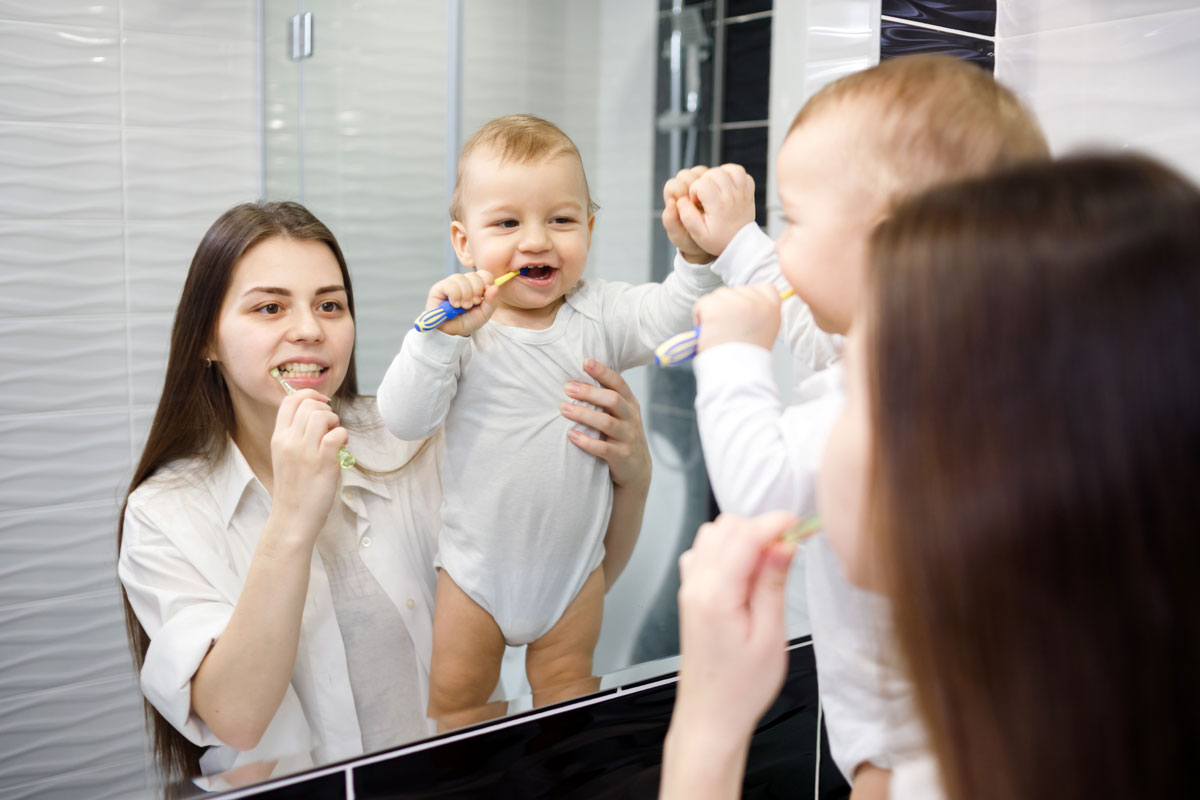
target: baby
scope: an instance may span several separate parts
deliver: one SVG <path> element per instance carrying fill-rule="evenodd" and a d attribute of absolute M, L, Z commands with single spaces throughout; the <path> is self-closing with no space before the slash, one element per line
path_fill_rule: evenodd
<path fill-rule="evenodd" d="M 536 700 L 547 702 L 546 689 L 589 682 L 602 613 L 604 538 L 614 492 L 605 461 L 580 451 L 567 440 L 588 434 L 563 422 L 558 399 L 566 382 L 589 380 L 580 367 L 589 357 L 623 369 L 648 362 L 660 341 L 690 327 L 693 302 L 721 283 L 708 268 L 677 260 L 675 271 L 661 284 L 634 285 L 583 279 L 595 214 L 578 149 L 557 126 L 533 116 L 513 115 L 487 122 L 463 147 L 451 209 L 451 239 L 460 262 L 475 272 L 450 276 L 430 289 L 427 309 L 446 301 L 467 311 L 430 332 L 410 331 L 379 389 L 378 405 L 387 427 L 400 439 L 422 439 L 445 424 L 444 498 L 439 546 L 429 713 L 435 719 L 483 705 L 496 685 L 505 644 L 527 645 L 526 672 Z M 493 280 L 520 270 L 501 287 Z"/>
<path fill-rule="evenodd" d="M 753 182 L 739 166 L 683 171 L 665 187 L 664 225 L 685 259 L 711 266 L 731 286 L 702 299 L 695 311 L 701 330 L 695 364 L 698 424 L 713 491 L 722 510 L 748 517 L 781 508 L 803 516 L 814 513 L 816 477 L 825 439 L 843 403 L 838 353 L 858 310 L 865 280 L 867 243 L 872 230 L 898 202 L 933 185 L 1048 155 L 1045 139 L 1032 116 L 1010 92 L 974 65 L 945 56 L 915 56 L 889 61 L 834 82 L 813 96 L 796 117 L 777 157 L 778 192 L 788 226 L 775 244 L 754 223 Z M 888 633 L 889 609 L 881 598 L 850 586 L 823 535 L 806 547 L 808 609 L 832 756 L 855 787 L 855 797 L 882 796 L 880 770 L 921 753 L 925 740 L 910 703 L 911 688 L 895 668 Z M 773 376 L 770 349 L 781 326 L 803 379 L 793 388 L 792 405 L 783 408 Z M 786 279 L 799 298 L 781 303 L 778 290 Z"/>

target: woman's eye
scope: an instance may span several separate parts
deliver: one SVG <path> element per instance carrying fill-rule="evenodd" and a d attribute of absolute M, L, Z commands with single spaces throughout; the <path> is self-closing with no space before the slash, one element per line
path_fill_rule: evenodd
<path fill-rule="evenodd" d="M 335 313 L 341 309 L 341 304 L 334 301 L 324 301 L 319 307 L 322 312 L 329 313 Z"/>
<path fill-rule="evenodd" d="M 274 315 L 280 313 L 282 309 L 281 305 L 277 303 L 267 303 L 257 309 L 258 312 L 270 315 Z"/>

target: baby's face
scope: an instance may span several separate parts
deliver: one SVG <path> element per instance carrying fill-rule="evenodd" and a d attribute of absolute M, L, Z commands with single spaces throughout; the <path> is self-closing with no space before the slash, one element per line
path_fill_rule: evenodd
<path fill-rule="evenodd" d="M 818 325 L 827 332 L 847 333 L 862 291 L 868 239 L 882 209 L 877 195 L 863 187 L 858 172 L 847 163 L 853 156 L 846 141 L 848 127 L 844 114 L 827 110 L 804 122 L 785 139 L 777 163 L 779 192 L 787 227 L 776 244 L 781 270 L 798 295 L 808 304 Z"/>
<path fill-rule="evenodd" d="M 482 152 L 472 155 L 464 171 L 462 187 L 462 220 L 452 223 L 452 235 L 459 259 L 466 266 L 486 270 L 496 277 L 528 266 L 529 274 L 516 277 L 500 287 L 494 319 L 502 324 L 541 329 L 550 326 L 565 294 L 579 282 L 585 269 L 594 218 L 589 215 L 586 185 L 581 162 L 571 154 L 524 163 L 501 162 L 494 153 Z"/>

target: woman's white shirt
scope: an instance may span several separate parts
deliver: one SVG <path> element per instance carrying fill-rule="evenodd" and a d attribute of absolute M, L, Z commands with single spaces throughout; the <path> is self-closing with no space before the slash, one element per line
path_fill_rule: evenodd
<path fill-rule="evenodd" d="M 192 742 L 209 748 L 200 761 L 205 775 L 254 762 L 307 753 L 314 764 L 361 754 L 361 737 L 341 633 L 322 559 L 314 552 L 292 679 L 281 705 L 257 747 L 243 753 L 223 744 L 191 710 L 191 678 L 233 614 L 272 501 L 232 440 L 215 466 L 196 458 L 168 465 L 143 483 L 128 498 L 118 572 L 129 601 L 151 641 L 140 676 L 142 691 L 155 708 Z M 394 674 L 396 680 L 414 680 L 422 708 L 427 700 L 429 658 L 432 651 L 432 615 L 436 578 L 432 567 L 440 523 L 442 443 L 440 433 L 418 454 L 419 443 L 397 441 L 383 428 L 372 398 L 361 398 L 341 413 L 350 431 L 349 447 L 361 464 L 381 473 L 413 460 L 396 474 L 370 475 L 355 469 L 343 470 L 335 503 L 343 503 L 354 517 L 360 558 L 401 614 L 418 658 L 415 675 Z M 433 731 L 425 729 L 411 732 L 413 739 Z"/>
<path fill-rule="evenodd" d="M 894 768 L 889 787 L 889 800 L 944 800 L 945 796 L 936 762 L 932 756 L 923 756 L 900 763 Z"/>

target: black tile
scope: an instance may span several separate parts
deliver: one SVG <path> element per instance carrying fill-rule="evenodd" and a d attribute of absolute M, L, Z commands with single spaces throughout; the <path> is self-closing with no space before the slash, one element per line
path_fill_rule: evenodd
<path fill-rule="evenodd" d="M 725 163 L 736 163 L 742 165 L 755 181 L 756 222 L 765 228 L 766 222 L 768 151 L 768 131 L 766 125 L 753 128 L 728 130 L 722 131 L 720 162 Z"/>
<path fill-rule="evenodd" d="M 652 797 L 657 793 L 663 743 L 675 697 L 674 683 L 635 693 L 616 695 L 603 702 L 536 719 L 354 769 L 355 796 L 361 800 L 498 797 L 547 798 L 607 798 Z M 784 690 L 759 723 L 751 746 L 742 794 L 746 798 L 800 797 L 815 781 L 817 717 L 817 684 L 811 646 L 792 649 Z M 822 798 L 848 798 L 847 785 L 827 784 L 826 761 L 822 762 Z"/>
<path fill-rule="evenodd" d="M 996 23 L 996 0 L 882 0 L 882 14 L 910 21 L 915 21 L 988 36 L 994 36 Z"/>
<path fill-rule="evenodd" d="M 747 14 L 755 13 L 772 10 L 773 4 L 773 0 L 727 0 L 726 5 L 726 17 L 735 17 Z"/>
<path fill-rule="evenodd" d="M 881 25 L 880 55 L 882 60 L 918 53 L 940 53 L 953 56 L 976 63 L 990 72 L 994 72 L 994 46 L 992 41 L 891 22 L 884 20 Z"/>
<path fill-rule="evenodd" d="M 764 120 L 768 119 L 771 41 L 771 18 L 767 17 L 742 23 L 725 26 L 724 98 L 722 118 L 726 122 Z"/>

